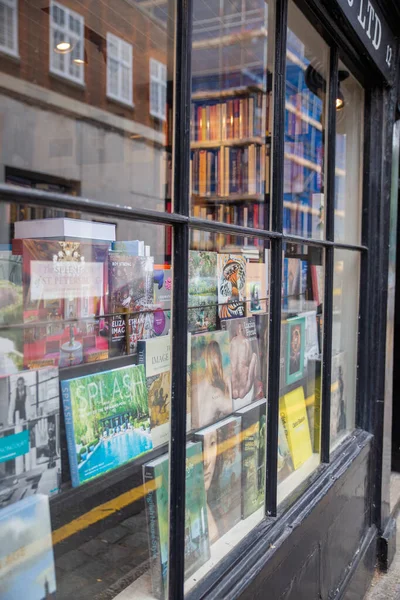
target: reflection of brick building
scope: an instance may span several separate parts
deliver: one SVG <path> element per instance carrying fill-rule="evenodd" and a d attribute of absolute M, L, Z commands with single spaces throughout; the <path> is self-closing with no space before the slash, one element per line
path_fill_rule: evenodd
<path fill-rule="evenodd" d="M 167 49 L 167 32 L 165 23 L 145 14 L 136 3 L 119 0 L 107 3 L 79 2 L 75 0 L 41 3 L 25 0 L 9 0 L 9 29 L 14 35 L 0 37 L 1 102 L 0 107 L 0 181 L 26 174 L 29 180 L 41 179 L 41 184 L 58 185 L 96 200 L 161 209 L 165 207 L 166 90 L 167 56 L 171 54 L 171 48 Z M 59 43 L 70 43 L 70 51 L 62 53 L 57 50 Z M 0 228 L 0 240 L 7 237 Z"/>

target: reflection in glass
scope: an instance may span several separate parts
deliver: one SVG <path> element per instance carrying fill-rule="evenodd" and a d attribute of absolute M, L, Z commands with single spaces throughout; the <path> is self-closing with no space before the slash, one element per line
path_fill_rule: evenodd
<path fill-rule="evenodd" d="M 356 252 L 341 250 L 335 250 L 334 257 L 333 313 L 331 396 L 331 423 L 330 427 L 331 443 L 331 448 L 335 447 L 343 438 L 345 434 L 353 430 L 355 425 L 355 403 L 357 376 L 357 348 L 359 297 L 360 255 Z"/>
<path fill-rule="evenodd" d="M 278 502 L 282 501 L 301 483 L 312 473 L 319 463 L 320 438 L 322 351 L 323 305 L 324 289 L 324 255 L 322 249 L 297 245 L 286 245 L 283 262 L 282 316 L 281 331 L 280 386 L 278 446 Z"/>
<path fill-rule="evenodd" d="M 191 179 L 192 213 L 195 217 L 263 229 L 268 227 L 269 220 L 270 168 L 270 145 L 272 126 L 272 37 L 270 33 L 273 29 L 270 5 L 263 0 L 249 1 L 238 3 L 201 1 L 194 3 L 194 22 L 192 63 L 191 156 Z"/>
<path fill-rule="evenodd" d="M 187 473 L 192 451 L 197 453 L 196 462 L 200 463 L 198 480 L 193 481 L 188 474 L 186 484 L 186 517 L 191 510 L 190 526 L 186 528 L 185 553 L 185 590 L 189 591 L 263 518 L 265 497 L 266 411 L 269 303 L 269 251 L 268 242 L 221 234 L 218 238 L 218 251 L 207 249 L 213 240 L 211 233 L 192 230 L 189 257 L 189 311 L 190 375 L 188 390 L 188 403 L 191 407 L 191 432 L 188 431 Z M 197 514 L 193 513 L 189 493 L 204 497 L 204 503 L 196 503 Z M 203 545 L 200 553 L 200 538 Z"/>
<path fill-rule="evenodd" d="M 283 229 L 285 233 L 300 235 L 308 238 L 323 239 L 325 235 L 324 198 L 324 162 L 326 131 L 325 118 L 327 107 L 327 87 L 329 67 L 329 49 L 323 39 L 306 19 L 291 0 L 288 6 L 288 21 L 286 67 L 285 131 L 284 194 Z"/>
<path fill-rule="evenodd" d="M 339 97 L 340 105 L 336 115 L 336 143 L 335 166 L 335 216 L 334 220 L 335 234 L 335 241 L 355 244 L 360 243 L 361 231 L 362 166 L 363 128 L 364 104 L 364 90 L 343 63 L 339 60 Z"/>

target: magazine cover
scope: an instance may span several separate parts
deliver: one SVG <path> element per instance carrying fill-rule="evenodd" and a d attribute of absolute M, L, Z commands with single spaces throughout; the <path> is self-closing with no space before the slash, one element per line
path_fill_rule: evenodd
<path fill-rule="evenodd" d="M 130 366 L 63 381 L 61 387 L 72 483 L 74 487 L 111 470 L 149 451 L 152 447 L 147 390 L 144 365 Z"/>
<path fill-rule="evenodd" d="M 42 366 L 70 366 L 86 362 L 108 359 L 108 333 L 104 316 L 106 305 L 108 244 L 95 243 L 65 242 L 50 240 L 27 240 L 22 240 L 23 274 L 23 293 L 24 323 L 33 325 L 24 330 L 24 367 L 35 368 Z"/>
<path fill-rule="evenodd" d="M 52 600 L 56 598 L 56 581 L 49 504 L 48 498 L 44 495 L 38 494 L 26 498 L 0 511 L 0 597 L 4 600 Z"/>
<path fill-rule="evenodd" d="M 217 306 L 218 302 L 217 285 L 217 252 L 189 251 L 188 316 L 188 330 L 193 333 L 197 332 L 212 331 L 216 329 L 217 323 Z"/>
<path fill-rule="evenodd" d="M 192 427 L 196 429 L 213 423 L 232 412 L 230 349 L 229 331 L 216 331 L 192 335 L 192 348 L 191 352 L 192 364 L 191 371 Z"/>
<path fill-rule="evenodd" d="M 245 317 L 246 286 L 246 259 L 240 255 L 218 254 L 217 268 L 218 280 L 218 299 L 219 317 L 222 319 L 228 318 Z"/>
<path fill-rule="evenodd" d="M 266 312 L 267 308 L 267 265 L 263 263 L 248 262 L 246 265 L 246 315 L 250 316 L 254 314 Z"/>
<path fill-rule="evenodd" d="M 148 398 L 150 418 L 150 424 L 153 448 L 169 442 L 169 424 L 171 393 L 170 371 L 171 359 L 171 341 L 170 336 L 162 336 L 162 337 L 138 341 L 138 363 L 144 365 L 145 369 L 148 394 Z M 191 391 L 190 360 L 191 352 L 191 337 L 189 333 L 188 340 L 188 354 L 187 359 L 188 371 L 187 388 L 188 392 L 187 407 L 187 430 L 191 429 L 191 404 L 190 399 Z"/>
<path fill-rule="evenodd" d="M 294 469 L 297 470 L 312 454 L 312 448 L 308 420 L 305 401 L 303 387 L 299 387 L 280 398 L 280 414 L 285 431 L 287 441 L 291 455 Z"/>
<path fill-rule="evenodd" d="M 266 400 L 262 399 L 236 412 L 236 415 L 241 417 L 242 446 L 242 518 L 246 518 L 259 508 L 264 505 L 265 493 L 265 466 L 266 444 Z"/>
<path fill-rule="evenodd" d="M 11 250 L 0 250 L 0 326 L 19 324 L 23 323 L 23 298 L 22 275 L 22 257 L 12 255 Z M 23 369 L 23 329 L 12 329 L 1 329 L 0 336 L 0 376 L 16 373 Z"/>
<path fill-rule="evenodd" d="M 59 401 L 59 387 L 58 368 L 49 367 L 38 370 L 27 370 L 0 379 L 0 508 L 13 503 L 28 495 L 42 493 L 50 496 L 59 493 L 61 468 L 60 451 Z"/>
<path fill-rule="evenodd" d="M 218 423 L 208 427 L 196 433 L 195 439 L 203 442 L 203 449 L 204 478 L 207 502 L 208 525 L 210 542 L 212 544 L 225 534 L 241 520 L 241 421 L 240 417 L 231 416 Z"/>
<path fill-rule="evenodd" d="M 169 516 L 168 505 L 169 483 L 169 456 L 165 454 L 143 466 L 144 484 L 146 495 L 146 512 L 149 537 L 150 559 L 153 593 L 157 598 L 162 599 L 166 597 L 167 570 L 168 566 L 168 528 Z M 186 449 L 186 479 L 185 502 L 185 578 L 189 577 L 210 558 L 206 501 L 201 443 L 188 443 Z"/>
<path fill-rule="evenodd" d="M 260 358 L 259 345 L 257 337 L 255 317 L 246 317 L 248 318 L 231 319 L 222 321 L 221 326 L 229 332 L 230 342 L 231 384 L 233 407 L 235 411 L 245 406 L 254 400 L 259 399 L 263 397 L 263 387 L 260 374 Z"/>
<path fill-rule="evenodd" d="M 304 361 L 305 339 L 305 317 L 297 317 L 286 320 L 287 335 L 286 340 L 286 362 L 285 366 L 286 370 L 286 386 L 297 381 L 303 377 L 304 373 Z"/>

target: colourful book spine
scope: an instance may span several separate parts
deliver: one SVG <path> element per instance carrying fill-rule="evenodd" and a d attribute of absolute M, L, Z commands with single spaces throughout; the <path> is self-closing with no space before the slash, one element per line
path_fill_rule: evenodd
<path fill-rule="evenodd" d="M 69 382 L 67 381 L 61 381 L 61 388 L 63 405 L 65 426 L 66 432 L 69 461 L 70 470 L 72 486 L 75 487 L 79 486 L 79 479 L 77 457 L 75 447 L 73 416 Z"/>

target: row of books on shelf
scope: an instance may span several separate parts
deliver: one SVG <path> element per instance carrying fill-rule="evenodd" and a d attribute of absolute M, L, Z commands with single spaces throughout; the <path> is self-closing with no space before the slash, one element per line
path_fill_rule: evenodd
<path fill-rule="evenodd" d="M 258 92 L 238 97 L 218 101 L 212 100 L 205 100 L 193 101 L 191 109 L 191 141 L 222 141 L 234 139 L 239 140 L 266 135 L 266 122 L 269 128 L 272 115 L 270 95 L 262 92 Z"/>
<path fill-rule="evenodd" d="M 212 196 L 218 196 L 225 197 L 233 194 L 250 195 L 261 195 L 269 190 L 270 152 L 269 147 L 252 143 L 245 147 L 223 147 L 216 149 L 200 149 L 192 150 L 190 167 L 191 189 L 193 194 L 203 197 Z"/>

